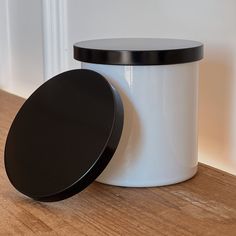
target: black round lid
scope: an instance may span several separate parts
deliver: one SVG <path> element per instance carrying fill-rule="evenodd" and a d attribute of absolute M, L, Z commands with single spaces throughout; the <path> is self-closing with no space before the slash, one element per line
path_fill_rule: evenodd
<path fill-rule="evenodd" d="M 74 59 L 84 62 L 101 64 L 124 65 L 158 65 L 175 64 L 191 62 L 199 60 L 203 58 L 203 44 L 199 42 L 195 41 L 179 39 L 151 38 L 120 38 L 116 39 L 103 39 L 83 41 L 74 44 Z"/>
<path fill-rule="evenodd" d="M 119 141 L 122 132 L 123 124 L 123 107 L 121 99 L 115 88 L 101 75 L 93 71 L 84 69 L 68 71 L 58 75 L 46 82 L 40 87 L 28 98 L 19 111 L 12 124 L 7 139 L 5 149 L 5 165 L 7 174 L 14 187 L 22 193 L 37 200 L 44 201 L 55 201 L 64 199 L 73 195 L 81 191 L 99 176 L 113 156 Z"/>

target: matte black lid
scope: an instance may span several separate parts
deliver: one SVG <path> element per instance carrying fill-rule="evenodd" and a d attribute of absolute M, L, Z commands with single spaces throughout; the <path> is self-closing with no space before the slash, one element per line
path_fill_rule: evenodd
<path fill-rule="evenodd" d="M 175 39 L 153 38 L 120 38 L 116 39 L 103 39 L 84 41 L 79 42 L 74 45 L 74 59 L 84 62 L 102 64 L 125 65 L 156 65 L 175 64 L 191 62 L 199 60 L 203 58 L 203 44 L 199 42 L 189 40 Z"/>
<path fill-rule="evenodd" d="M 13 122 L 8 135 L 5 148 L 5 165 L 7 174 L 11 182 L 17 190 L 26 195 L 37 200 L 44 201 L 55 201 L 64 199 L 73 195 L 82 190 L 95 180 L 104 169 L 112 157 L 116 149 L 122 132 L 123 124 L 123 106 L 119 95 L 115 88 L 101 75 L 91 70 L 72 70 L 58 75 L 46 82 L 33 93 L 25 102 L 16 116 Z"/>

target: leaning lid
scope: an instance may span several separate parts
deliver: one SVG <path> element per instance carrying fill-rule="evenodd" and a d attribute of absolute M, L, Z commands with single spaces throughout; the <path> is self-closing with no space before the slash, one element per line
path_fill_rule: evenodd
<path fill-rule="evenodd" d="M 116 39 L 104 39 L 84 41 L 79 42 L 74 45 L 74 59 L 84 62 L 101 64 L 124 65 L 158 65 L 175 64 L 191 62 L 199 60 L 203 58 L 203 44 L 196 41 L 177 39 L 151 38 L 120 38 Z"/>
<path fill-rule="evenodd" d="M 12 124 L 7 139 L 5 149 L 5 165 L 7 174 L 14 187 L 22 193 L 37 200 L 44 201 L 55 201 L 64 199 L 73 195 L 79 192 L 85 188 L 99 176 L 113 156 L 119 141 L 122 132 L 123 124 L 123 107 L 121 99 L 117 91 L 102 75 L 90 70 L 73 70 L 62 73 L 56 76 L 45 83 L 40 87 L 28 98 L 19 111 Z"/>

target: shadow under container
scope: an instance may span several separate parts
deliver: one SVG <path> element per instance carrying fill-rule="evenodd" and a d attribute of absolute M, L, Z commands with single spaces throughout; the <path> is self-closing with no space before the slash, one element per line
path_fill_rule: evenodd
<path fill-rule="evenodd" d="M 95 71 L 104 76 L 118 91 L 122 99 L 124 108 L 124 125 L 121 138 L 115 154 L 105 169 L 96 181 L 112 185 L 132 187 L 143 187 L 169 185 L 189 179 L 197 173 L 198 157 L 197 137 L 198 133 L 198 62 L 203 56 L 203 45 L 195 41 L 171 39 L 104 39 L 79 42 L 74 45 L 74 58 L 82 63 L 82 69 L 87 69 Z"/>

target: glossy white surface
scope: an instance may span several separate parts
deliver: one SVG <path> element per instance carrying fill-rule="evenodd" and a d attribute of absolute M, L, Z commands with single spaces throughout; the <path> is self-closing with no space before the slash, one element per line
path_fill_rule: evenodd
<path fill-rule="evenodd" d="M 139 187 L 168 185 L 182 181 L 192 177 L 197 172 L 197 128 L 198 62 L 173 65 L 149 66 L 119 66 L 82 63 L 82 68 L 90 69 L 98 72 L 104 76 L 118 89 L 123 101 L 125 113 L 124 127 L 120 142 L 115 154 L 109 164 L 103 172 L 96 180 L 100 182 L 113 185 Z"/>

